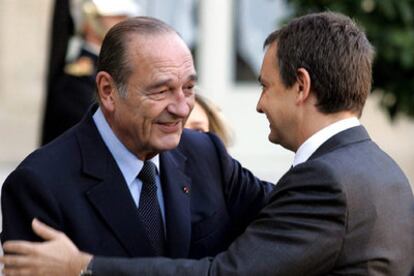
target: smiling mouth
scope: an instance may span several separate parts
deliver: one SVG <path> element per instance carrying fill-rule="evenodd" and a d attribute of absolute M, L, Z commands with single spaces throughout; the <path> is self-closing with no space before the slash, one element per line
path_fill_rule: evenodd
<path fill-rule="evenodd" d="M 178 122 L 162 122 L 164 123 L 158 122 L 157 124 L 163 132 L 168 133 L 173 133 L 178 131 L 181 130 L 181 121 L 176 121 Z"/>

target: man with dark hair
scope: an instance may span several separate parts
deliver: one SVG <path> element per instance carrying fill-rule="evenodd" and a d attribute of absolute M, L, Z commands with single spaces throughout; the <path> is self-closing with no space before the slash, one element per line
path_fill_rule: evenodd
<path fill-rule="evenodd" d="M 105 37 L 99 58 L 96 82 L 99 105 L 94 105 L 79 124 L 52 142 L 29 155 L 7 178 L 2 188 L 3 230 L 1 236 L 2 242 L 13 239 L 40 240 L 31 230 L 31 221 L 36 217 L 68 235 L 80 249 L 99 255 L 129 257 L 158 256 L 198 258 L 215 255 L 224 250 L 243 231 L 252 218 L 264 206 L 268 193 L 274 186 L 260 181 L 229 156 L 220 140 L 216 136 L 182 129 L 194 103 L 194 89 L 197 79 L 190 51 L 178 34 L 171 27 L 156 19 L 144 17 L 137 17 L 122 22 L 114 26 Z"/>
<path fill-rule="evenodd" d="M 21 254 L 17 257 L 9 255 L 1 259 L 6 265 L 6 272 L 36 271 L 40 267 L 36 262 L 48 263 L 48 267 L 55 267 L 66 262 L 74 265 L 63 265 L 66 270 L 48 270 L 49 273 L 63 271 L 75 276 L 88 263 L 93 275 L 396 275 L 408 275 L 413 267 L 414 245 L 414 204 L 413 195 L 407 179 L 396 163 L 372 141 L 358 119 L 371 87 L 371 70 L 373 50 L 365 35 L 348 17 L 334 13 L 327 12 L 307 15 L 296 19 L 269 36 L 265 43 L 266 51 L 259 79 L 263 89 L 256 109 L 261 113 L 265 113 L 270 125 L 269 140 L 295 152 L 293 166 L 281 179 L 270 197 L 269 203 L 259 214 L 242 235 L 233 242 L 228 249 L 215 257 L 198 260 L 173 260 L 165 258 L 125 259 L 99 257 L 80 252 L 61 234 L 35 221 L 32 226 L 39 235 L 49 241 L 40 245 L 20 241 L 4 245 L 5 252 Z M 65 247 L 67 253 L 53 259 L 48 257 L 46 247 L 52 252 Z"/>

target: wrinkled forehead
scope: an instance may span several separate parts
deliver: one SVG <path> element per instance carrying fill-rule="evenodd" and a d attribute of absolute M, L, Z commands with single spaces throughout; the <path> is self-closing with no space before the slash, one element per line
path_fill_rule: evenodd
<path fill-rule="evenodd" d="M 133 36 L 128 43 L 128 61 L 131 66 L 133 71 L 138 71 L 146 76 L 151 75 L 154 77 L 159 78 L 164 75 L 173 75 L 179 79 L 187 79 L 196 74 L 192 55 L 189 49 L 182 39 L 176 33 L 163 33 L 165 34 L 160 34 L 141 36 Z"/>
<path fill-rule="evenodd" d="M 151 62 L 156 61 L 161 59 L 168 60 L 174 60 L 179 61 L 183 59 L 189 59 L 193 63 L 192 55 L 188 47 L 185 43 L 177 34 L 173 33 L 167 33 L 165 34 L 160 34 L 140 35 L 132 37 L 129 41 L 128 46 L 128 52 L 131 58 L 136 58 L 138 62 L 142 62 L 143 60 L 147 60 Z"/>
<path fill-rule="evenodd" d="M 145 57 L 150 56 L 160 56 L 164 54 L 174 54 L 174 52 L 181 55 L 190 55 L 191 57 L 191 52 L 188 47 L 183 40 L 177 33 L 173 32 L 164 32 L 160 33 L 154 33 L 142 34 L 132 33 L 128 35 L 126 41 L 126 45 L 127 53 L 132 55 L 136 55 Z"/>

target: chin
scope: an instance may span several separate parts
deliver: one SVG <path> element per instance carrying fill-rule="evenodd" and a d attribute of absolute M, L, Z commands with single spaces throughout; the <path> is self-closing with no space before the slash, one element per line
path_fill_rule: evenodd
<path fill-rule="evenodd" d="M 177 147 L 180 141 L 181 135 L 176 134 L 172 135 L 173 134 L 160 138 L 157 144 L 158 145 L 157 148 L 158 148 L 162 151 L 171 150 Z"/>
<path fill-rule="evenodd" d="M 276 144 L 280 144 L 280 142 L 278 138 L 274 135 L 273 136 L 271 132 L 268 137 L 268 139 L 271 143 Z"/>

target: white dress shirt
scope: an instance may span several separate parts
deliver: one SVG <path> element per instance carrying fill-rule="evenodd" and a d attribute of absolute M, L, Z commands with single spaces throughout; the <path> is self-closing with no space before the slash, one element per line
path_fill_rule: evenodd
<path fill-rule="evenodd" d="M 296 152 L 293 163 L 293 167 L 306 161 L 307 161 L 310 156 L 325 142 L 330 138 L 336 134 L 347 129 L 360 125 L 359 121 L 356 117 L 352 117 L 338 121 L 320 130 L 307 139 L 299 148 Z"/>
<path fill-rule="evenodd" d="M 100 108 L 99 107 L 93 116 L 93 119 L 102 138 L 115 160 L 127 184 L 135 204 L 138 208 L 142 186 L 142 181 L 137 177 L 143 166 L 144 162 L 136 157 L 134 154 L 129 151 L 113 132 L 106 120 Z M 163 196 L 159 172 L 159 155 L 157 155 L 150 160 L 156 165 L 157 171 L 156 183 L 157 189 L 157 196 L 163 220 L 165 226 L 165 214 Z"/>

